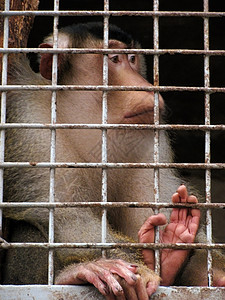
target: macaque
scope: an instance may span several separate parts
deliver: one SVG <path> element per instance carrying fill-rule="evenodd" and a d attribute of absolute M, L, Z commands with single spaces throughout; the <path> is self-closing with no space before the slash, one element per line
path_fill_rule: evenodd
<path fill-rule="evenodd" d="M 55 275 L 55 284 L 93 284 L 106 299 L 146 299 L 155 292 L 161 280 L 163 285 L 173 285 L 179 278 L 179 285 L 207 285 L 206 254 L 205 250 L 198 250 L 190 257 L 190 250 L 161 250 L 161 279 L 154 271 L 154 252 L 149 249 L 140 250 L 116 249 L 107 250 L 106 257 L 101 259 L 101 249 L 54 249 Z M 5 161 L 14 162 L 31 162 L 31 168 L 6 168 L 4 173 L 5 179 L 4 193 L 5 201 L 18 202 L 49 202 L 49 169 L 35 167 L 37 162 L 50 162 L 51 129 L 7 129 Z M 108 208 L 107 213 L 107 242 L 143 242 L 154 242 L 154 227 L 164 225 L 160 237 L 161 242 L 194 242 L 199 223 L 200 213 L 198 209 L 184 209 L 162 210 L 155 216 L 151 208 Z M 91 243 L 101 242 L 101 208 L 54 208 L 54 241 L 64 243 L 68 242 Z M 98 168 L 65 168 L 55 168 L 55 202 L 64 202 L 101 201 L 102 170 Z M 153 162 L 154 132 L 149 129 L 142 130 L 126 129 L 107 129 L 107 138 L 108 162 L 136 163 Z M 154 124 L 154 93 L 145 91 L 109 91 L 107 95 L 108 118 L 107 124 Z M 107 169 L 108 187 L 108 201 L 113 202 L 145 201 L 154 202 L 154 170 L 146 168 L 120 169 Z M 44 249 L 30 248 L 8 249 L 6 256 L 3 275 L 4 284 L 47 284 L 47 275 L 48 251 Z M 102 124 L 102 91 L 58 90 L 57 95 L 57 124 Z M 102 131 L 98 129 L 56 129 L 56 162 L 101 162 Z M 7 123 L 36 123 L 47 124 L 51 122 L 51 91 L 43 90 L 9 92 L 7 102 Z M 59 53 L 58 58 L 58 85 L 103 85 L 103 54 L 77 54 Z M 9 221 L 9 241 L 14 242 L 48 242 L 49 211 L 45 208 L 12 208 L 4 210 L 4 215 Z M 143 56 L 134 54 L 108 54 L 108 85 L 129 86 L 151 86 L 146 77 L 146 68 Z M 59 31 L 58 48 L 103 48 L 103 28 L 101 23 L 87 23 L 63 28 Z M 33 85 L 50 85 L 52 77 L 52 53 L 40 54 L 40 74 L 34 73 L 25 57 L 20 57 L 12 66 L 9 80 L 10 84 Z M 172 169 L 159 169 L 160 201 L 178 203 L 197 203 L 197 198 L 188 192 L 185 185 L 180 185 L 182 181 Z M 139 43 L 115 26 L 110 26 L 109 37 L 109 49 L 141 48 Z M 172 153 L 166 132 L 159 131 L 160 151 L 159 162 L 171 162 Z M 215 251 L 218 258 L 214 263 L 214 285 L 225 286 L 224 257 Z M 50 34 L 39 47 L 53 48 L 53 38 Z M 165 109 L 163 98 L 159 95 L 159 107 L 161 120 Z M 167 224 L 170 213 L 170 220 Z"/>

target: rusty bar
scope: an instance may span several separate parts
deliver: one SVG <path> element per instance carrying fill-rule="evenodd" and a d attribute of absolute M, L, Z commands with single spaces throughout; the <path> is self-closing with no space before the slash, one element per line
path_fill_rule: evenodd
<path fill-rule="evenodd" d="M 154 15 L 153 20 L 153 42 L 154 50 L 158 50 L 159 48 L 159 17 Z M 158 54 L 154 54 L 153 69 L 153 76 L 154 86 L 159 86 L 159 58 Z M 159 203 L 159 168 L 154 168 L 154 199 L 155 203 Z M 159 125 L 159 92 L 155 90 L 154 95 L 154 125 Z M 159 132 L 156 128 L 154 131 L 154 163 L 158 164 L 159 160 Z M 159 250 L 155 250 L 155 271 L 159 276 L 161 271 L 160 268 L 160 254 Z M 159 234 L 159 228 L 158 225 L 155 229 L 155 243 L 158 244 L 160 239 Z M 154 0 L 153 5 L 154 12 L 157 12 L 159 9 L 159 2 L 158 0 Z M 158 209 L 155 209 L 153 213 L 157 214 L 159 213 Z"/>
<path fill-rule="evenodd" d="M 8 85 L 4 86 L 0 86 L 0 92 L 5 91 L 13 91 L 22 90 L 26 91 L 35 90 L 40 90 L 38 91 L 45 90 L 52 91 L 57 90 L 55 91 L 64 90 L 75 90 L 98 91 L 149 91 L 169 92 L 176 91 L 181 92 L 186 91 L 193 92 L 197 92 L 220 93 L 225 93 L 225 88 L 213 87 L 205 88 L 207 87 L 193 87 L 171 86 L 152 86 L 148 87 L 144 86 L 106 86 L 108 87 L 101 85 L 96 86 L 90 85 L 59 85 L 55 86 L 49 85 L 26 85 L 22 86 L 12 85 Z"/>
<path fill-rule="evenodd" d="M 153 55 L 157 54 L 160 55 L 169 54 L 173 55 L 177 54 L 192 55 L 204 55 L 215 56 L 219 55 L 220 56 L 225 55 L 225 50 L 206 50 L 184 49 L 130 49 L 119 49 L 85 48 L 59 48 L 55 49 L 51 48 L 9 48 L 0 48 L 0 53 L 8 53 L 6 54 L 15 53 L 54 53 L 52 54 L 58 53 L 81 54 L 138 54 Z"/>
<path fill-rule="evenodd" d="M 107 124 L 108 114 L 108 105 L 107 101 L 108 91 L 103 91 L 102 100 L 102 123 L 103 125 Z M 107 209 L 103 207 L 102 214 L 102 224 L 101 222 L 102 230 L 102 234 L 101 239 L 104 244 L 107 240 Z M 102 132 L 102 163 L 106 163 L 107 161 L 107 129 L 103 127 Z M 103 203 L 107 202 L 107 169 L 103 167 L 102 172 L 102 198 L 101 198 Z M 104 38 L 103 43 L 104 49 L 107 49 L 109 44 L 109 16 L 107 15 L 108 16 L 104 16 Z M 103 85 L 107 87 L 108 85 L 108 55 L 104 53 L 103 60 Z M 104 10 L 106 13 L 109 9 L 109 4 L 108 0 L 104 0 Z M 102 257 L 106 259 L 106 252 L 104 249 L 102 252 Z"/>
<path fill-rule="evenodd" d="M 206 189 L 205 191 L 206 203 L 211 203 L 211 170 L 206 168 L 205 173 L 205 183 Z M 212 242 L 212 213 L 210 209 L 207 209 L 206 214 L 206 225 L 207 241 L 210 245 Z M 213 283 L 212 257 L 212 253 L 209 249 L 207 252 L 207 264 L 208 282 L 208 286 L 211 287 Z M 209 56 L 205 54 L 204 61 L 204 86 L 208 88 L 210 85 L 210 75 Z M 205 133 L 205 162 L 210 164 L 211 158 L 210 148 L 211 134 L 208 129 Z M 210 125 L 210 94 L 205 91 L 205 125 Z M 204 17 L 204 50 L 209 50 L 209 19 L 206 17 Z M 208 0 L 203 0 L 204 12 L 208 12 L 209 7 Z"/>
<path fill-rule="evenodd" d="M 6 85 L 7 83 L 8 58 L 8 54 L 6 52 L 2 57 L 2 85 Z M 1 97 L 1 122 L 3 125 L 6 121 L 6 108 L 7 92 L 2 92 Z M 4 19 L 4 29 L 3 36 L 4 34 L 3 41 L 3 47 L 8 47 L 9 37 L 9 17 L 6 16 Z M 4 156 L 5 150 L 5 130 L 1 128 L 0 137 L 0 162 L 3 163 L 5 155 Z M 3 202 L 3 198 L 4 180 L 3 178 L 4 174 L 4 169 L 0 168 L 0 202 Z M 2 210 L 0 210 L 0 236 L 2 236 Z M 9 0 L 5 0 L 5 11 L 9 11 L 10 7 L 10 3 Z"/>
<path fill-rule="evenodd" d="M 22 243 L 9 243 L 2 239 L 0 242 L 0 249 L 30 248 L 51 249 L 73 248 L 86 249 L 116 249 L 120 248 L 125 249 L 133 248 L 136 249 L 151 249 L 155 250 L 164 249 L 206 249 L 204 250 L 213 249 L 225 249 L 225 243 L 215 243 L 211 244 L 203 243 L 174 243 L 176 244 L 168 243 L 111 243 L 34 243 L 30 242 Z"/>
<path fill-rule="evenodd" d="M 204 131 L 208 130 L 213 131 L 220 131 L 225 130 L 225 125 L 194 125 L 172 124 L 161 124 L 157 125 L 149 124 L 148 125 L 142 124 L 108 124 L 110 123 L 104 124 L 49 124 L 29 123 L 6 123 L 4 124 L 0 124 L 0 129 L 8 129 L 13 128 L 28 129 L 98 129 L 100 130 L 104 128 L 107 129 L 125 129 L 148 130 L 155 130 L 153 129 L 162 130 L 193 130 Z"/>
<path fill-rule="evenodd" d="M 70 208 L 92 207 L 96 207 L 101 208 L 99 207 L 112 208 L 118 207 L 139 208 L 150 208 L 154 209 L 171 208 L 188 208 L 209 209 L 207 208 L 214 209 L 225 209 L 225 203 L 208 203 L 188 204 L 179 203 L 175 204 L 164 202 L 163 201 L 158 203 L 150 202 L 104 202 L 106 203 L 100 202 L 56 202 L 52 203 L 46 202 L 6 202 L 0 203 L 0 208 L 5 208 L 3 209 L 19 207 L 17 208 L 21 208 L 63 208 L 72 207 Z"/>
<path fill-rule="evenodd" d="M 54 255 L 53 250 L 50 250 L 48 254 L 48 283 L 49 285 L 53 284 L 54 280 Z M 49 202 L 54 204 L 55 198 L 55 169 L 50 167 L 50 177 L 49 198 Z M 51 134 L 50 157 L 50 162 L 53 163 L 55 162 L 56 152 L 56 130 L 51 128 Z M 58 72 L 58 54 L 54 52 L 53 56 L 52 75 L 52 85 L 54 88 L 57 84 Z M 57 98 L 56 91 L 54 90 L 52 91 L 51 106 L 51 124 L 55 124 L 56 122 Z M 48 238 L 50 243 L 54 243 L 54 210 L 53 208 L 49 210 L 49 234 Z M 54 15 L 53 28 L 53 49 L 57 49 L 58 45 L 58 27 L 59 17 Z M 54 0 L 54 11 L 58 11 L 59 7 L 59 0 Z"/>
<path fill-rule="evenodd" d="M 51 48 L 9 48 L 0 48 L 0 53 L 8 53 L 6 54 L 15 53 L 58 53 L 81 54 L 138 54 L 153 55 L 157 54 L 160 55 L 169 54 L 173 55 L 177 54 L 192 55 L 201 55 L 218 56 L 225 55 L 225 50 L 206 50 L 184 49 L 156 49 L 158 50 L 152 49 L 105 49 L 97 48 L 99 49 L 93 48 L 59 48 L 55 49 Z"/>
<path fill-rule="evenodd" d="M 24 168 L 111 168 L 139 168 L 141 169 L 144 168 L 168 168 L 189 169 L 225 169 L 225 163 L 208 163 L 210 164 L 202 163 L 85 163 L 63 162 L 65 163 L 57 162 L 53 163 L 43 162 L 4 162 L 0 164 L 0 168 L 13 168 L 17 167 Z"/>
<path fill-rule="evenodd" d="M 112 16 L 117 17 L 126 16 L 143 16 L 150 17 L 148 16 L 157 17 L 170 17 L 168 16 L 177 17 L 225 17 L 225 12 L 212 12 L 190 11 L 113 11 L 87 10 L 78 10 L 64 11 L 62 10 L 57 12 L 49 10 L 47 11 L 39 11 L 8 11 L 10 12 L 4 11 L 0 12 L 0 16 L 57 16 Z"/>

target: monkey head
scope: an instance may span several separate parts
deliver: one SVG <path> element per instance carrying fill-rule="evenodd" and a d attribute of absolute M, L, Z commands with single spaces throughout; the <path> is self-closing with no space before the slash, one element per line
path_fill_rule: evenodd
<path fill-rule="evenodd" d="M 148 91 L 117 91 L 108 91 L 108 122 L 114 124 L 150 124 L 154 122 L 154 92 Z M 76 54 L 60 53 L 58 56 L 58 84 L 85 85 L 103 85 L 103 54 Z M 108 54 L 108 84 L 111 86 L 125 86 L 150 87 L 151 85 L 146 79 L 146 67 L 143 55 L 137 54 Z M 59 31 L 58 44 L 58 48 L 103 48 L 103 27 L 101 23 L 87 23 L 65 27 Z M 64 92 L 64 98 L 67 98 L 68 102 L 67 108 L 72 109 L 79 109 L 87 118 L 71 120 L 71 122 L 101 123 L 101 114 L 96 112 L 102 110 L 102 92 L 96 91 L 77 91 L 75 92 Z M 139 43 L 133 40 L 130 36 L 114 25 L 111 25 L 109 31 L 109 49 L 125 49 L 140 48 Z M 52 53 L 41 54 L 40 67 L 40 72 L 42 76 L 51 81 L 52 73 Z M 53 47 L 53 36 L 49 35 L 39 47 L 46 48 Z M 159 107 L 160 113 L 163 109 L 164 105 L 163 98 L 159 94 Z M 87 103 L 87 101 L 92 101 L 91 108 Z"/>

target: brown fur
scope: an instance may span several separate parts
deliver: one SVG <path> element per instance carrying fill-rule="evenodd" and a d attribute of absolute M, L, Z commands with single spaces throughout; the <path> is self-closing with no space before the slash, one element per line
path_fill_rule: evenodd
<path fill-rule="evenodd" d="M 101 242 L 101 226 L 100 211 L 89 208 L 66 208 L 54 210 L 55 242 Z M 56 169 L 55 202 L 90 201 L 101 201 L 101 169 L 70 169 Z M 154 201 L 153 169 L 108 169 L 108 201 Z M 5 169 L 5 200 L 14 202 L 19 201 L 38 202 L 48 201 L 49 195 L 49 169 L 25 168 L 16 168 Z M 153 146 L 154 132 L 150 130 L 123 130 L 108 130 L 108 162 L 153 162 Z M 56 162 L 101 162 L 101 131 L 84 129 L 68 130 L 57 130 Z M 57 96 L 57 123 L 91 123 L 96 124 L 101 123 L 102 97 L 102 92 L 78 91 L 58 91 Z M 6 131 L 6 161 L 48 162 L 50 158 L 50 130 L 18 129 L 11 129 Z M 4 276 L 4 283 L 46 283 L 47 273 L 46 251 L 30 249 L 8 250 Z M 51 93 L 47 91 L 20 91 L 9 93 L 7 103 L 7 122 L 50 123 L 51 110 Z M 4 211 L 4 216 L 20 222 L 11 229 L 11 240 L 24 242 L 28 241 L 41 242 L 48 240 L 48 209 L 9 209 Z M 153 213 L 151 209 L 120 208 L 108 210 L 108 242 L 137 240 L 137 232 L 148 216 Z M 102 84 L 102 54 L 78 54 L 59 57 L 60 65 L 69 60 L 70 67 L 69 73 L 61 75 L 60 79 L 62 84 L 80 84 L 97 85 Z M 131 91 L 123 92 L 115 91 L 108 93 L 108 123 L 124 123 L 123 115 L 128 110 L 135 110 L 148 103 L 154 103 L 154 93 Z M 64 265 L 95 259 L 101 255 L 100 251 L 90 250 L 79 250 L 63 249 L 55 252 L 56 266 L 56 274 Z M 32 71 L 27 61 L 22 56 L 21 61 L 17 61 L 11 82 L 15 84 L 50 84 L 50 82 Z M 109 84 L 122 85 L 150 85 L 140 74 L 145 75 L 145 65 L 141 56 L 135 77 L 121 73 L 115 74 L 109 67 Z M 160 201 L 169 202 L 181 181 L 171 169 L 160 170 Z M 169 142 L 165 132 L 160 131 L 160 162 L 170 162 L 172 156 Z M 121 250 L 109 250 L 108 256 L 139 262 L 141 254 L 134 251 L 127 253 Z M 101 41 L 89 35 L 86 39 L 80 41 L 79 47 L 87 46 L 100 49 L 103 45 Z M 63 42 L 68 41 L 65 47 L 73 45 L 76 41 L 66 38 L 62 33 Z M 183 272 L 183 284 L 190 280 Z M 145 119 L 140 119 L 140 123 L 147 123 Z M 44 43 L 51 43 L 50 37 Z M 127 47 L 120 42 L 119 47 Z M 38 262 L 35 268 L 32 262 Z M 195 261 L 195 267 L 199 267 Z M 167 217 L 170 212 L 166 211 Z"/>

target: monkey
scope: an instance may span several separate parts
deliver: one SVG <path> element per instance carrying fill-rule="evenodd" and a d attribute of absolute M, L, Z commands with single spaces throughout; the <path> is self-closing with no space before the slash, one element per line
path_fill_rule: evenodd
<path fill-rule="evenodd" d="M 106 299 L 147 299 L 157 288 L 161 280 L 164 285 L 174 284 L 179 276 L 179 284 L 204 285 L 207 275 L 205 264 L 201 249 L 192 254 L 185 250 L 161 251 L 161 279 L 154 271 L 154 254 L 150 249 L 137 250 L 107 249 L 106 257 L 102 259 L 101 250 L 95 249 L 54 249 L 55 284 L 93 284 Z M 36 167 L 37 162 L 50 162 L 51 129 L 21 129 L 11 128 L 6 130 L 5 162 L 30 162 L 31 167 L 23 168 L 13 167 L 4 169 L 4 200 L 11 202 L 49 202 L 49 169 Z M 200 213 L 195 209 L 173 209 L 167 226 L 166 221 L 170 215 L 169 211 L 163 210 L 156 216 L 151 208 L 109 208 L 107 212 L 107 242 L 154 242 L 154 227 L 164 225 L 161 235 L 161 242 L 174 242 L 168 234 L 172 230 L 177 241 L 193 242 L 199 225 Z M 54 242 L 96 243 L 101 242 L 101 208 L 54 208 Z M 55 168 L 55 178 L 54 193 L 56 202 L 101 202 L 101 192 L 102 172 L 100 168 L 65 168 Z M 107 173 L 108 186 L 107 197 L 109 202 L 154 202 L 154 171 L 149 168 L 108 168 Z M 154 132 L 149 129 L 143 130 L 123 129 L 107 129 L 107 161 L 114 163 L 134 163 L 153 162 L 154 144 Z M 108 124 L 154 124 L 154 93 L 146 91 L 107 91 Z M 57 105 L 56 122 L 60 124 L 102 124 L 102 91 L 74 90 L 62 90 L 57 91 Z M 43 249 L 7 249 L 4 262 L 3 277 L 3 284 L 47 284 L 47 250 Z M 101 151 L 102 135 L 100 129 L 66 129 L 58 128 L 56 132 L 56 162 L 101 162 Z M 103 55 L 94 53 L 84 54 L 59 53 L 58 58 L 57 82 L 61 85 L 103 85 Z M 51 91 L 41 90 L 8 92 L 7 105 L 7 123 L 34 123 L 47 124 L 51 122 Z M 13 242 L 48 242 L 49 211 L 45 208 L 5 208 L 3 212 L 5 219 L 9 220 L 9 240 Z M 144 57 L 139 54 L 108 54 L 108 85 L 151 87 L 146 77 L 146 67 Z M 101 23 L 88 23 L 68 26 L 59 30 L 58 41 L 58 48 L 103 48 L 103 28 Z M 52 54 L 47 52 L 40 55 L 40 73 L 36 73 L 30 68 L 28 60 L 22 56 L 12 65 L 9 82 L 15 85 L 50 85 L 52 77 Z M 160 200 L 185 203 L 197 203 L 197 198 L 187 192 L 186 186 L 179 187 L 182 179 L 171 169 L 159 169 Z M 140 48 L 140 44 L 129 35 L 114 25 L 110 25 L 109 34 L 109 49 L 127 49 Z M 172 150 L 165 131 L 159 131 L 159 156 L 160 162 L 172 162 Z M 216 252 L 218 258 L 214 266 L 214 285 L 224 287 L 224 257 Z M 48 35 L 39 48 L 53 48 L 53 35 Z M 159 94 L 159 105 L 160 117 L 162 121 L 165 108 L 163 97 Z M 196 270 L 201 273 L 197 278 L 193 278 L 192 273 Z M 183 235 L 175 230 L 182 227 Z"/>

